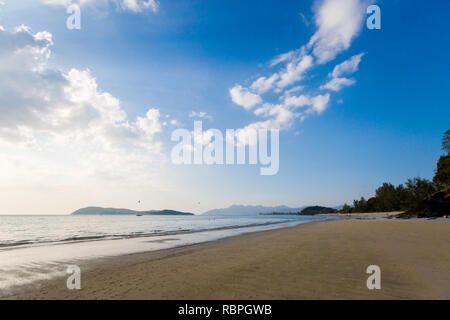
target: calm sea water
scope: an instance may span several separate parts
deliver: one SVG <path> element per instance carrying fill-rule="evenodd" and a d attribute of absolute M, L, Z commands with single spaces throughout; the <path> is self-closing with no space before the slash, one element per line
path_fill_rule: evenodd
<path fill-rule="evenodd" d="M 143 216 L 139 217 L 131 215 L 110 216 L 14 216 L 0 216 L 0 296 L 9 288 L 64 275 L 68 265 L 84 265 L 92 259 L 159 250 L 220 239 L 245 233 L 268 230 L 333 218 L 321 216 L 253 216 L 230 217 L 220 216 L 216 217 L 198 216 Z"/>
<path fill-rule="evenodd" d="M 111 215 L 73 216 L 29 216 L 11 216 L 0 216 L 0 247 L 8 247 L 21 245 L 44 244 L 55 242 L 63 242 L 126 238 L 155 236 L 171 234 L 178 234 L 249 227 L 254 227 L 281 224 L 296 221 L 302 222 L 323 219 L 316 216 L 258 216 L 230 217 L 223 216 L 217 217 L 195 216 L 147 216 L 121 215 L 115 216 Z"/>

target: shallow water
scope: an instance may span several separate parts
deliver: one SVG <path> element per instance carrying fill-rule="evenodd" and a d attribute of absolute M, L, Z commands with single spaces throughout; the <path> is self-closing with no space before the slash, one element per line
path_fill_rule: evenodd
<path fill-rule="evenodd" d="M 177 216 L 107 216 L 0 216 L 0 290 L 4 290 L 12 287 L 50 278 L 64 274 L 68 265 L 76 264 L 83 260 L 157 250 L 221 239 L 245 233 L 267 230 L 298 225 L 304 223 L 334 218 L 319 216 L 255 216 L 233 217 Z"/>

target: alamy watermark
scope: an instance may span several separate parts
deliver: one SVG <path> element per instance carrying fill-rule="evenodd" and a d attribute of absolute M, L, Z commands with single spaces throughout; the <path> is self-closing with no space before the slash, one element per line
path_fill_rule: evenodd
<path fill-rule="evenodd" d="M 253 165 L 260 165 L 260 175 L 274 175 L 278 173 L 279 169 L 279 130 L 275 129 L 260 129 L 248 128 L 236 130 L 232 129 L 226 129 L 225 136 L 219 129 L 209 129 L 203 132 L 202 121 L 194 121 L 194 130 L 190 131 L 186 129 L 180 128 L 173 131 L 171 136 L 171 140 L 178 143 L 174 146 L 171 152 L 171 159 L 173 164 L 198 165 L 242 165 L 246 164 Z"/>
<path fill-rule="evenodd" d="M 81 270 L 79 266 L 73 265 L 69 265 L 67 268 L 66 273 L 71 275 L 67 279 L 66 283 L 67 289 L 72 290 L 80 290 L 81 288 Z"/>
<path fill-rule="evenodd" d="M 69 16 L 66 21 L 66 25 L 69 30 L 75 30 L 73 29 L 80 30 L 81 28 L 81 10 L 79 4 L 72 4 L 67 7 L 66 12 Z M 381 10 L 379 6 L 375 5 L 370 5 L 365 12 L 370 15 L 366 21 L 366 25 L 369 30 L 375 29 L 380 30 L 381 28 Z"/>
<path fill-rule="evenodd" d="M 367 267 L 366 272 L 367 274 L 371 274 L 368 278 L 366 282 L 367 287 L 370 291 L 375 289 L 380 290 L 381 288 L 381 270 L 379 266 L 375 265 L 371 265 Z"/>
<path fill-rule="evenodd" d="M 366 25 L 369 30 L 371 30 L 375 29 L 380 30 L 381 28 L 381 10 L 379 6 L 375 5 L 370 5 L 367 9 L 366 13 L 371 15 L 367 18 L 366 23 Z"/>
<path fill-rule="evenodd" d="M 75 29 L 80 30 L 81 28 L 81 10 L 79 5 L 77 4 L 73 4 L 69 6 L 68 6 L 66 11 L 69 16 L 66 21 L 66 26 L 69 30 L 73 30 Z"/>

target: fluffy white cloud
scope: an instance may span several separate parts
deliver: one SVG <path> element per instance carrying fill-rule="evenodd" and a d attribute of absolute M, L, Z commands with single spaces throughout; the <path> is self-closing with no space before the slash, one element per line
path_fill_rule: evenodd
<path fill-rule="evenodd" d="M 299 108 L 307 106 L 311 106 L 307 111 L 308 114 L 314 111 L 320 114 L 325 110 L 328 105 L 330 98 L 330 94 L 324 95 L 317 95 L 312 97 L 304 95 L 298 96 L 290 96 L 285 99 L 284 104 L 287 107 L 292 107 Z"/>
<path fill-rule="evenodd" d="M 320 95 L 316 96 L 311 99 L 311 103 L 312 107 L 308 112 L 315 112 L 319 114 L 323 113 L 327 107 L 329 103 L 330 98 L 330 94 L 325 94 L 327 95 Z"/>
<path fill-rule="evenodd" d="M 277 56 L 270 63 L 270 67 L 279 67 L 278 71 L 267 77 L 262 76 L 252 83 L 250 90 L 237 85 L 231 90 L 233 102 L 244 107 L 249 110 L 258 104 L 262 104 L 261 95 L 271 90 L 278 95 L 278 101 L 284 102 L 275 104 L 265 103 L 254 111 L 255 116 L 269 118 L 265 120 L 252 123 L 242 129 L 244 133 L 252 129 L 266 128 L 271 129 L 285 129 L 290 127 L 297 118 L 303 120 L 310 114 L 322 114 L 329 105 L 331 97 L 329 93 L 321 95 L 316 93 L 318 89 L 336 91 L 354 84 L 356 80 L 342 77 L 342 75 L 356 72 L 362 57 L 364 53 L 359 54 L 336 66 L 330 74 L 326 83 L 318 88 L 305 89 L 305 85 L 297 83 L 305 78 L 309 71 L 314 67 L 335 59 L 337 55 L 349 48 L 353 40 L 358 34 L 362 28 L 367 6 L 375 1 L 369 0 L 316 0 L 314 4 L 314 20 L 317 28 L 307 44 L 299 48 Z M 305 90 L 305 94 L 296 96 L 292 94 Z"/>
<path fill-rule="evenodd" d="M 260 129 L 265 129 L 269 130 L 274 129 L 282 130 L 290 127 L 298 114 L 283 105 L 279 104 L 275 105 L 271 104 L 266 104 L 256 110 L 255 109 L 255 114 L 267 117 L 269 117 L 269 119 L 262 121 L 258 121 L 250 124 L 242 128 L 237 130 L 236 134 L 238 143 L 245 145 L 249 144 L 251 145 L 257 142 L 249 138 Z"/>
<path fill-rule="evenodd" d="M 256 105 L 261 103 L 262 102 L 262 98 L 258 95 L 250 92 L 248 89 L 244 88 L 240 85 L 235 85 L 234 87 L 229 90 L 229 92 L 231 96 L 233 102 L 238 105 L 243 107 L 248 110 L 252 108 Z"/>
<path fill-rule="evenodd" d="M 44 4 L 51 5 L 56 5 L 68 7 L 72 4 L 77 4 L 81 6 L 88 4 L 104 3 L 109 1 L 115 3 L 119 9 L 127 11 L 135 12 L 136 13 L 141 12 L 145 10 L 150 10 L 155 13 L 157 12 L 159 7 L 159 3 L 155 0 L 41 0 Z"/>
<path fill-rule="evenodd" d="M 330 76 L 334 78 L 337 78 L 341 76 L 341 75 L 354 73 L 359 70 L 358 69 L 361 60 L 365 53 L 360 53 L 362 54 L 355 55 L 353 56 L 349 59 L 340 64 L 336 65 L 333 71 Z"/>
<path fill-rule="evenodd" d="M 237 135 L 238 141 L 243 144 L 251 144 L 248 138 L 251 134 L 259 129 L 268 129 L 266 130 L 276 129 L 281 130 L 290 128 L 297 118 L 304 120 L 307 115 L 314 113 L 320 114 L 324 112 L 328 105 L 330 98 L 330 94 L 325 94 L 326 95 L 308 96 L 303 95 L 296 97 L 289 97 L 285 99 L 284 103 L 278 104 L 274 104 L 266 103 L 254 111 L 254 115 L 267 117 L 269 119 L 252 123 L 238 130 Z M 302 111 L 298 111 L 299 108 L 305 109 Z"/>
<path fill-rule="evenodd" d="M 156 138 L 161 131 L 159 110 L 150 108 L 144 117 L 137 117 L 135 121 L 130 121 L 126 113 L 121 107 L 119 99 L 107 92 L 102 91 L 90 71 L 73 69 L 66 73 L 46 66 L 51 54 L 50 48 L 53 44 L 51 34 L 45 31 L 34 34 L 25 26 L 19 26 L 14 32 L 0 31 L 0 113 L 0 143 L 3 147 L 7 143 L 16 147 L 25 146 L 44 152 L 51 150 L 60 150 L 61 154 L 79 150 L 81 154 L 86 152 L 85 159 L 106 158 L 115 159 L 120 154 L 129 154 L 150 164 L 153 157 L 160 157 L 161 142 Z"/>
<path fill-rule="evenodd" d="M 320 114 L 325 110 L 329 103 L 330 97 L 329 93 L 324 95 L 308 96 L 307 95 L 293 96 L 289 96 L 285 98 L 283 103 L 275 104 L 266 103 L 254 111 L 254 115 L 272 118 L 268 120 L 256 122 L 246 127 L 247 128 L 260 129 L 260 128 L 271 129 L 285 129 L 290 127 L 295 119 L 315 112 Z M 303 109 L 303 111 L 298 111 L 298 109 Z"/>
<path fill-rule="evenodd" d="M 355 55 L 349 59 L 340 64 L 336 65 L 332 72 L 330 74 L 331 79 L 326 84 L 321 86 L 321 89 L 327 89 L 338 92 L 343 88 L 350 86 L 356 83 L 356 80 L 343 77 L 340 76 L 346 74 L 351 74 L 357 71 L 363 55 L 365 53 L 360 53 L 362 54 Z"/>
<path fill-rule="evenodd" d="M 343 88 L 346 87 L 350 86 L 356 83 L 356 80 L 352 79 L 342 78 L 332 78 L 331 80 L 324 85 L 321 86 L 321 89 L 327 89 L 338 92 L 339 91 Z"/>
<path fill-rule="evenodd" d="M 265 77 L 261 77 L 254 81 L 250 88 L 260 94 L 264 93 L 268 91 L 273 88 L 275 81 L 279 80 L 279 76 L 278 74 L 274 74 L 268 78 Z"/>
<path fill-rule="evenodd" d="M 280 72 L 280 80 L 277 84 L 278 88 L 283 88 L 296 82 L 302 79 L 303 74 L 310 68 L 313 66 L 313 59 L 311 55 L 306 55 L 298 61 L 295 60 L 288 63 L 285 70 Z"/>
<path fill-rule="evenodd" d="M 324 0 L 315 13 L 315 22 L 318 29 L 311 38 L 307 46 L 317 58 L 319 63 L 324 63 L 333 59 L 341 52 L 349 48 L 352 41 L 358 34 L 362 27 L 366 11 L 367 5 L 374 1 L 364 0 Z"/>

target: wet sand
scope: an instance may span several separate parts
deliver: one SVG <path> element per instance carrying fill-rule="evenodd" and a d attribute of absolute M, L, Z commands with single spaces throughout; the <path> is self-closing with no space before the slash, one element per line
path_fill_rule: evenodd
<path fill-rule="evenodd" d="M 407 220 L 385 219 L 380 216 L 361 219 L 348 218 L 343 220 L 311 223 L 295 227 L 248 234 L 217 241 L 178 248 L 91 261 L 82 263 L 81 290 L 67 290 L 65 278 L 57 278 L 7 295 L 8 299 L 450 299 L 450 224 L 448 220 Z M 367 277 L 366 268 L 370 265 L 378 265 L 381 269 L 381 290 L 368 290 L 366 284 Z"/>

